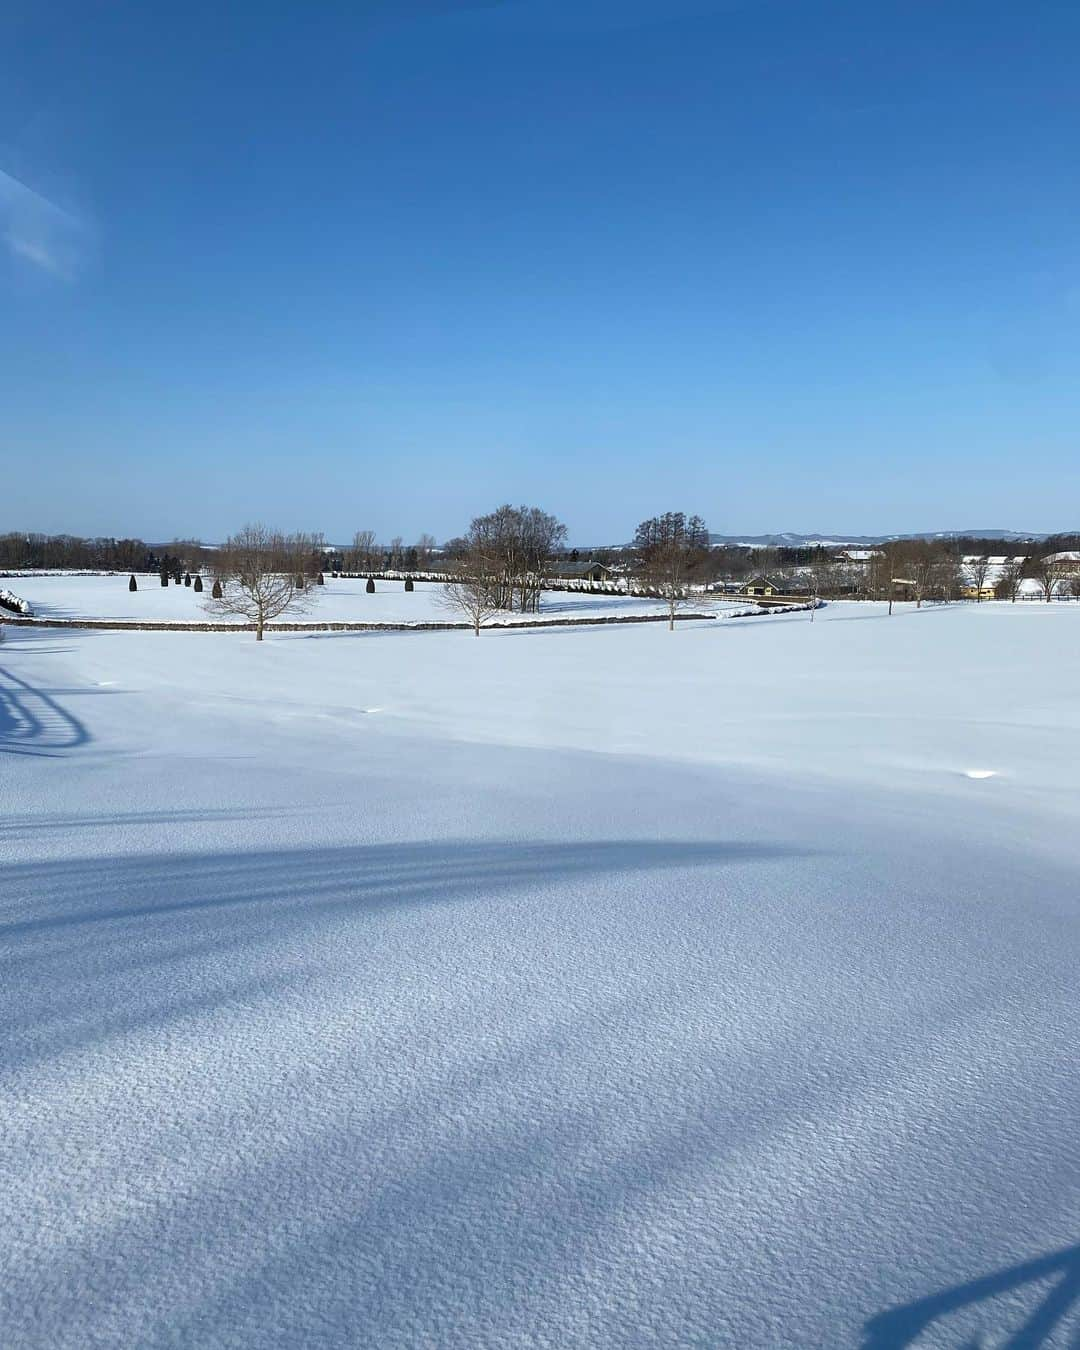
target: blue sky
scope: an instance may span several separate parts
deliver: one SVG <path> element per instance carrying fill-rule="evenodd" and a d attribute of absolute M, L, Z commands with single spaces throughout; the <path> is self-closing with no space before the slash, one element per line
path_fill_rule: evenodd
<path fill-rule="evenodd" d="M 559 514 L 579 543 L 624 539 L 641 517 L 670 508 L 700 512 L 714 531 L 1080 528 L 1080 81 L 1080 8 L 1073 3 L 921 0 L 649 0 L 489 3 L 58 4 L 9 0 L 0 19 L 0 450 L 5 484 L 0 528 L 218 538 L 249 518 L 348 538 L 355 529 L 446 538 L 504 499 L 533 502 Z"/>

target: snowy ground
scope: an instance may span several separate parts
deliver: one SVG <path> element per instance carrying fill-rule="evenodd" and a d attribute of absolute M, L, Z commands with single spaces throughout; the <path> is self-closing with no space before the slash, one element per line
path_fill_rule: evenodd
<path fill-rule="evenodd" d="M 182 623 L 203 622 L 242 622 L 238 618 L 208 611 L 210 580 L 201 594 L 184 585 L 161 587 L 158 576 L 138 576 L 138 591 L 128 592 L 128 574 L 107 576 L 24 576 L 6 581 L 8 588 L 30 603 L 37 617 L 116 619 Z M 284 621 L 405 623 L 414 622 L 466 622 L 467 617 L 443 604 L 444 587 L 436 583 L 416 582 L 414 592 L 405 593 L 403 581 L 377 581 L 375 594 L 367 594 L 365 580 L 326 577 L 325 586 L 312 588 L 309 612 L 286 616 Z M 664 612 L 663 603 L 635 597 L 595 595 L 570 592 L 547 592 L 542 598 L 541 617 L 587 617 L 617 614 L 655 614 Z M 499 616 L 502 623 L 536 616 Z"/>
<path fill-rule="evenodd" d="M 460 633 L 278 635 L 261 644 L 229 635 L 8 629 L 0 654 L 0 822 L 3 1072 L 0 1112 L 0 1340 L 10 1347 L 848 1347 L 1075 1347 L 1080 1330 L 1080 1000 L 1079 702 L 1080 609 L 987 604 L 897 611 L 849 603 L 806 614 L 703 625 Z"/>

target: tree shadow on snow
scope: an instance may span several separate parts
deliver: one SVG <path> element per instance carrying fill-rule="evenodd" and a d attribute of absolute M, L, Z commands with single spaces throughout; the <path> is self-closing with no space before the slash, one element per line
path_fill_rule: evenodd
<path fill-rule="evenodd" d="M 1034 1260 L 1009 1267 L 877 1315 L 867 1322 L 863 1350 L 900 1350 L 913 1345 L 924 1332 L 951 1314 L 1005 1294 L 1015 1295 L 1034 1282 L 1052 1281 L 1041 1299 L 1022 1326 L 1001 1342 L 1002 1350 L 1031 1350 L 1051 1344 L 1050 1337 L 1080 1297 L 1080 1246 L 1072 1246 Z M 1000 1336 L 1002 1327 L 995 1322 L 992 1329 Z M 979 1344 L 978 1340 L 966 1343 L 975 1350 Z"/>
<path fill-rule="evenodd" d="M 353 926 L 403 908 L 453 904 L 544 903 L 543 887 L 554 882 L 762 862 L 809 851 L 754 843 L 646 842 L 606 841 L 591 844 L 450 842 L 234 853 L 81 858 L 8 866 L 0 909 L 0 1013 L 9 1023 L 7 1063 L 30 1062 L 176 1015 L 180 988 L 213 1002 L 231 1001 L 246 958 L 292 940 L 301 953 L 341 921 Z M 665 906 L 670 893 L 657 885 L 657 907 Z M 228 952 L 232 958 L 223 964 L 204 960 Z"/>
<path fill-rule="evenodd" d="M 306 850 L 41 862 L 8 868 L 9 894 L 28 881 L 36 895 L 35 917 L 0 923 L 0 941 L 22 933 L 145 919 L 150 921 L 220 910 L 280 910 L 294 920 L 338 909 L 373 911 L 392 905 L 432 903 L 571 877 L 806 856 L 809 850 L 754 843 L 600 841 L 580 844 L 412 843 Z"/>
<path fill-rule="evenodd" d="M 63 691 L 38 689 L 6 668 L 0 667 L 0 753 L 47 756 L 63 755 L 88 743 L 91 737 L 86 725 L 58 701 L 56 695 Z M 104 692 L 99 690 L 79 689 L 78 694 Z"/>

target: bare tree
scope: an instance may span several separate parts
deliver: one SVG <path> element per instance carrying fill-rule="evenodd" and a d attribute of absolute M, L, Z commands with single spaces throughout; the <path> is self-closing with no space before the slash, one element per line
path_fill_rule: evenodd
<path fill-rule="evenodd" d="M 1023 574 L 1023 561 L 1011 560 L 1002 567 L 995 588 L 997 598 L 1015 602 L 1019 596 Z"/>
<path fill-rule="evenodd" d="M 465 557 L 482 556 L 499 599 L 501 608 L 535 612 L 539 609 L 542 586 L 552 558 L 565 541 L 566 529 L 554 516 L 534 507 L 504 505 L 493 512 L 472 521 L 465 546 Z"/>
<path fill-rule="evenodd" d="M 703 598 L 692 590 L 697 571 L 708 551 L 708 531 L 700 516 L 686 518 L 683 512 L 671 512 L 641 522 L 635 534 L 636 571 L 647 589 L 668 603 L 669 631 L 674 631 L 676 615 L 694 602 L 700 604 Z"/>
<path fill-rule="evenodd" d="M 429 567 L 436 544 L 435 538 L 430 534 L 422 533 L 415 546 L 418 567 L 425 570 Z"/>
<path fill-rule="evenodd" d="M 923 601 L 928 597 L 934 584 L 939 558 L 933 545 L 925 541 L 912 541 L 904 551 L 904 568 L 906 577 L 910 582 L 917 608 L 921 608 Z"/>
<path fill-rule="evenodd" d="M 1073 564 L 1055 554 L 1048 554 L 1031 560 L 1030 569 L 1031 576 L 1038 582 L 1046 602 L 1050 602 L 1061 589 L 1060 584 L 1068 578 Z"/>
<path fill-rule="evenodd" d="M 824 548 L 817 548 L 812 556 L 808 571 L 808 582 L 811 598 L 815 601 L 822 596 L 831 594 L 836 587 L 838 570 L 836 560 Z M 814 618 L 812 609 L 810 618 Z"/>
<path fill-rule="evenodd" d="M 493 615 L 506 607 L 502 601 L 500 580 L 494 575 L 495 562 L 478 546 L 454 564 L 454 578 L 444 586 L 441 602 L 447 607 L 462 612 L 472 625 L 474 633 L 478 638 L 482 625 Z"/>
<path fill-rule="evenodd" d="M 964 576 L 969 588 L 974 590 L 976 601 L 982 602 L 983 592 L 991 567 L 990 559 L 986 556 L 971 556 L 964 559 Z"/>
<path fill-rule="evenodd" d="M 255 625 L 257 641 L 262 641 L 266 624 L 285 614 L 303 612 L 312 604 L 317 593 L 313 588 L 305 589 L 303 575 L 305 561 L 311 557 L 311 537 L 298 534 L 287 536 L 252 523 L 228 539 L 218 554 L 215 569 L 222 593 L 203 603 L 208 613 L 238 616 Z"/>
<path fill-rule="evenodd" d="M 887 600 L 887 614 L 891 617 L 893 610 L 897 559 L 892 548 L 886 546 L 877 552 L 870 561 L 869 574 L 869 581 L 871 589 L 875 594 Z"/>
<path fill-rule="evenodd" d="M 351 572 L 371 571 L 377 568 L 379 560 L 375 532 L 370 530 L 355 532 L 351 549 L 347 550 L 346 561 L 347 570 Z"/>

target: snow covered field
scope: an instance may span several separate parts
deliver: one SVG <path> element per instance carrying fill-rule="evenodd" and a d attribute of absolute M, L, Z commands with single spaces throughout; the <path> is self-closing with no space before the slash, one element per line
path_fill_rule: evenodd
<path fill-rule="evenodd" d="M 11 1347 L 858 1347 L 1075 1347 L 1080 1330 L 1080 999 L 1079 609 L 989 604 L 913 610 L 839 603 L 818 613 L 697 625 L 453 633 L 278 634 L 259 644 L 224 635 L 7 628 L 0 654 L 1 1055 L 0 1341 Z"/>
<path fill-rule="evenodd" d="M 197 622 L 242 622 L 239 618 L 207 612 L 211 581 L 204 578 L 206 589 L 201 594 L 184 585 L 161 587 L 158 576 L 139 575 L 137 592 L 128 592 L 128 574 L 107 576 L 20 576 L 5 583 L 12 591 L 30 603 L 37 617 L 124 620 L 188 623 Z M 417 582 L 415 592 L 405 593 L 403 581 L 377 581 L 375 594 L 367 594 L 364 580 L 326 577 L 325 586 L 313 588 L 310 611 L 285 617 L 284 621 L 401 623 L 418 622 L 466 622 L 465 615 L 442 604 L 444 589 L 440 584 Z M 647 599 L 568 592 L 545 592 L 540 617 L 663 613 L 663 603 Z M 506 615 L 497 621 L 503 623 L 534 617 Z"/>

